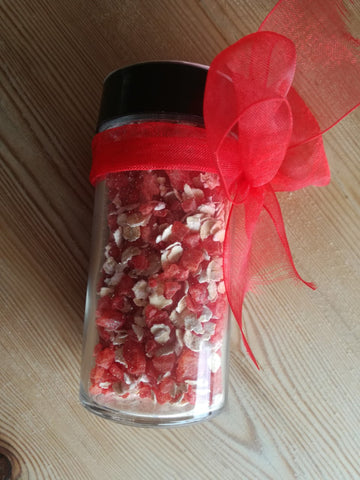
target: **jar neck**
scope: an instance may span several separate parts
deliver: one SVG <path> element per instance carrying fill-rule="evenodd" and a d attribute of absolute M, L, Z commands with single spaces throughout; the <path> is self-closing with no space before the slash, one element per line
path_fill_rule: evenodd
<path fill-rule="evenodd" d="M 188 115 L 172 113 L 151 113 L 147 114 L 134 114 L 115 118 L 111 120 L 104 122 L 99 125 L 97 129 L 97 133 L 99 133 L 109 129 L 117 127 L 136 123 L 157 122 L 167 122 L 193 126 L 200 127 L 204 127 L 204 121 L 203 117 L 195 115 Z"/>

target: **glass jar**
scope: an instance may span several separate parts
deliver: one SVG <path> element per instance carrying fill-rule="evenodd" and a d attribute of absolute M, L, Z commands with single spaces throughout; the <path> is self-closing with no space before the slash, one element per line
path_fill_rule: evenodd
<path fill-rule="evenodd" d="M 224 407 L 227 394 L 229 310 L 223 278 L 222 264 L 225 230 L 229 208 L 217 174 L 196 170 L 169 169 L 142 169 L 107 173 L 96 185 L 92 240 L 92 247 L 86 303 L 80 396 L 82 404 L 95 414 L 126 424 L 141 426 L 167 426 L 195 422 L 212 416 Z M 191 124 L 203 129 L 202 106 L 207 67 L 179 62 L 152 62 L 130 66 L 112 73 L 105 81 L 97 132 L 102 132 L 130 125 L 151 125 L 155 130 L 166 122 L 175 129 Z M 170 152 L 169 167 L 172 160 Z"/>

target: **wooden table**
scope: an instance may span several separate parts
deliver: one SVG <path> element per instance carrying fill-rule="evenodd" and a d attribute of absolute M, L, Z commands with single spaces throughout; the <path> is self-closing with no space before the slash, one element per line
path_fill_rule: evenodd
<path fill-rule="evenodd" d="M 83 320 L 94 191 L 88 181 L 91 158 L 90 146 L 97 117 L 103 78 L 112 70 L 138 61 L 176 59 L 208 64 L 218 52 L 242 36 L 255 31 L 276 0 L 178 0 L 85 0 L 3 0 L 1 4 L 1 76 L 3 92 L 1 103 L 2 313 L 0 328 L 1 361 L 0 424 L 1 479 L 7 478 L 5 455 L 12 463 L 12 479 L 152 479 L 347 480 L 360 478 L 360 344 L 359 245 L 360 201 L 359 142 L 360 110 L 353 113 L 324 137 L 332 175 L 330 186 L 279 195 L 295 262 L 304 277 L 315 281 L 319 287 L 315 292 L 287 281 L 269 286 L 262 296 L 247 296 L 244 311 L 247 335 L 262 369 L 258 372 L 243 351 L 238 329 L 234 324 L 232 334 L 229 404 L 224 412 L 214 420 L 189 427 L 162 430 L 125 427 L 91 415 L 79 404 L 78 389 Z"/>

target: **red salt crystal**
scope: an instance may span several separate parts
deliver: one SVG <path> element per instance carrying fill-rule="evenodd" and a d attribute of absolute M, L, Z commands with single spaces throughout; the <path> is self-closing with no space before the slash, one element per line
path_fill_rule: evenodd
<path fill-rule="evenodd" d="M 164 286 L 164 296 L 166 299 L 170 299 L 173 298 L 177 291 L 181 289 L 181 284 L 177 282 L 173 281 L 165 281 Z"/>
<path fill-rule="evenodd" d="M 125 379 L 124 378 L 124 370 L 118 363 L 114 363 L 110 366 L 109 370 L 110 374 L 117 379 L 116 380 L 116 381 Z"/>
<path fill-rule="evenodd" d="M 176 370 L 176 379 L 178 382 L 182 382 L 185 380 L 196 380 L 198 371 L 199 356 L 197 352 L 193 352 L 185 347 L 182 352 L 178 360 Z"/>
<path fill-rule="evenodd" d="M 202 250 L 198 248 L 194 248 L 194 249 L 184 251 L 180 260 L 180 265 L 191 272 L 195 272 L 198 270 L 199 266 L 203 259 L 203 252 Z"/>
<path fill-rule="evenodd" d="M 131 260 L 131 263 L 136 270 L 144 271 L 145 270 L 149 267 L 149 262 L 146 256 L 142 252 L 142 254 L 134 256 Z"/>
<path fill-rule="evenodd" d="M 145 373 L 146 365 L 146 359 L 143 345 L 135 341 L 131 340 L 127 340 L 124 344 L 123 349 L 123 354 L 124 358 L 128 365 L 128 373 L 136 375 L 140 375 Z"/>
<path fill-rule="evenodd" d="M 152 361 L 155 368 L 157 370 L 162 373 L 170 372 L 173 368 L 176 360 L 176 356 L 173 352 L 172 354 L 159 356 L 160 357 L 153 357 Z"/>
<path fill-rule="evenodd" d="M 108 347 L 106 348 L 100 352 L 98 354 L 96 358 L 96 364 L 101 367 L 108 369 L 115 359 L 115 354 L 114 350 Z"/>
<path fill-rule="evenodd" d="M 124 325 L 125 321 L 125 319 L 122 313 L 118 311 L 108 310 L 104 310 L 106 311 L 102 311 L 101 315 L 96 319 L 96 322 L 97 326 L 105 328 L 107 330 L 112 331 L 116 330 Z"/>
<path fill-rule="evenodd" d="M 209 300 L 208 295 L 208 290 L 206 285 L 204 284 L 197 284 L 190 286 L 188 294 L 192 297 L 192 298 L 195 303 L 202 305 L 206 304 Z"/>

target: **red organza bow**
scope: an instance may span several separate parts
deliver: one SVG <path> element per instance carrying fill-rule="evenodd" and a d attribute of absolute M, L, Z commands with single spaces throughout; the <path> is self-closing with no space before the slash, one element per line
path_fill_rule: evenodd
<path fill-rule="evenodd" d="M 218 172 L 222 179 L 226 193 L 232 204 L 225 241 L 224 275 L 229 301 L 242 333 L 244 343 L 253 361 L 257 364 L 244 335 L 242 325 L 242 306 L 245 293 L 271 281 L 292 277 L 302 280 L 295 268 L 289 247 L 276 191 L 291 191 L 311 185 L 321 186 L 329 183 L 330 175 L 322 141 L 322 134 L 360 104 L 360 42 L 350 32 L 343 0 L 280 0 L 256 33 L 245 37 L 219 54 L 209 67 L 204 102 L 205 136 L 201 128 L 185 126 L 180 134 L 169 124 L 130 125 L 96 134 L 93 144 L 93 165 L 90 177 L 93 184 L 109 172 L 137 169 L 181 169 Z M 304 282 L 312 288 L 313 284 Z"/>

